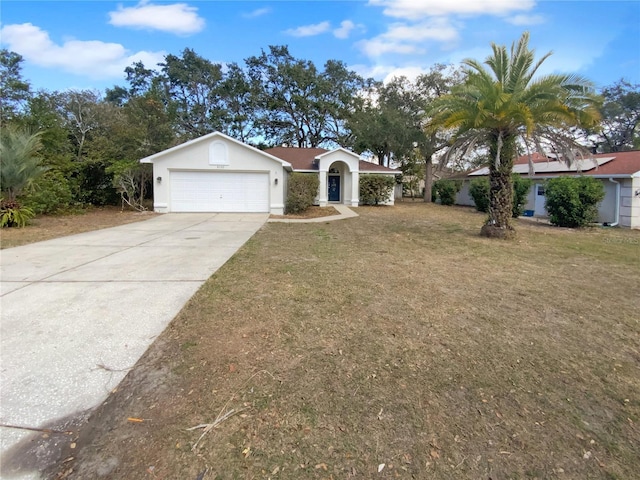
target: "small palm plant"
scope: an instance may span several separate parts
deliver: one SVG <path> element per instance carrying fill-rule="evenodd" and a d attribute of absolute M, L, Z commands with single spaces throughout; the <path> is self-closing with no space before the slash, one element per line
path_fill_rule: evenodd
<path fill-rule="evenodd" d="M 34 182 L 47 170 L 42 165 L 38 154 L 41 147 L 40 134 L 30 134 L 11 128 L 5 128 L 0 134 L 0 227 L 23 226 L 35 215 L 32 210 L 21 205 L 18 198 L 23 192 L 32 187 Z"/>
<path fill-rule="evenodd" d="M 554 74 L 535 77 L 539 67 L 552 53 L 548 53 L 535 63 L 535 51 L 528 49 L 529 35 L 526 31 L 517 43 L 513 44 L 509 53 L 505 46 L 492 45 L 493 53 L 482 63 L 472 59 L 463 60 L 465 80 L 453 88 L 450 94 L 435 100 L 430 111 L 431 120 L 428 128 L 446 128 L 455 130 L 455 142 L 447 155 L 468 151 L 478 146 L 488 147 L 488 161 L 490 185 L 490 200 L 488 218 L 481 231 L 485 236 L 510 237 L 515 232 L 511 224 L 513 191 L 512 168 L 520 147 L 542 150 L 544 145 L 551 145 L 564 161 L 571 162 L 576 158 L 576 148 L 580 148 L 567 130 L 573 126 L 595 127 L 599 120 L 599 98 L 595 95 L 592 83 L 577 75 Z"/>

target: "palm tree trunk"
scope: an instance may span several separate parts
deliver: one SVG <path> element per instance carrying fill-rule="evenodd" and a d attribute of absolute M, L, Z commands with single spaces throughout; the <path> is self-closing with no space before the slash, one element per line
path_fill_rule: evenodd
<path fill-rule="evenodd" d="M 490 148 L 490 160 L 489 169 L 490 191 L 489 218 L 480 231 L 483 236 L 492 237 L 509 238 L 513 237 L 515 231 L 511 223 L 512 214 L 513 194 L 512 169 L 516 151 L 515 137 L 511 136 L 504 137 L 500 146 L 497 135 Z"/>

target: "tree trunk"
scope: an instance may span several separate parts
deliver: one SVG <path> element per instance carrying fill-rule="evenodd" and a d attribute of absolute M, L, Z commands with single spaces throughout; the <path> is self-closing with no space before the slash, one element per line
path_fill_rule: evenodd
<path fill-rule="evenodd" d="M 506 238 L 513 238 L 515 231 L 511 223 L 513 199 L 513 192 L 512 171 L 516 150 L 515 138 L 508 135 L 503 137 L 501 149 L 498 145 L 498 134 L 490 148 L 489 170 L 490 192 L 489 216 L 487 221 L 481 230 L 481 235 L 489 237 Z M 496 158 L 499 154 L 499 160 L 496 165 Z"/>
<path fill-rule="evenodd" d="M 433 175 L 433 168 L 432 157 L 428 156 L 425 161 L 425 171 L 424 180 L 425 184 L 424 191 L 424 202 L 428 203 L 432 203 L 432 197 Z"/>

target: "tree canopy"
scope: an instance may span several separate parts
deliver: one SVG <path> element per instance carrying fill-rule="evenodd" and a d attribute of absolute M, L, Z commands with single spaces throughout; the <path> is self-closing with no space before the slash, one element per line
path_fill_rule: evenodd
<path fill-rule="evenodd" d="M 28 82 L 23 79 L 21 73 L 23 57 L 17 53 L 9 51 L 6 49 L 0 49 L 0 127 L 4 126 L 16 116 L 28 99 L 30 95 L 30 86 Z"/>
<path fill-rule="evenodd" d="M 602 127 L 597 144 L 603 152 L 614 152 L 640 149 L 640 130 L 638 126 L 640 122 L 640 84 L 632 84 L 622 79 L 612 85 L 604 88 L 601 93 L 604 99 L 601 110 L 602 120 Z"/>

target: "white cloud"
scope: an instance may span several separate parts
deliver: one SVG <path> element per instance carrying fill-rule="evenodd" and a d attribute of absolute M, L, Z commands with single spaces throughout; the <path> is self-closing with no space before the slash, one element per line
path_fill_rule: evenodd
<path fill-rule="evenodd" d="M 405 77 L 411 81 L 415 81 L 416 78 L 421 75 L 429 72 L 429 69 L 418 66 L 406 66 L 404 67 L 395 67 L 390 70 L 387 74 L 383 80 L 385 84 L 389 82 L 394 78 L 401 77 Z"/>
<path fill-rule="evenodd" d="M 362 51 L 369 57 L 378 57 L 387 53 L 410 54 L 420 53 L 424 52 L 423 46 L 419 44 L 429 40 L 451 44 L 458 40 L 458 30 L 445 18 L 441 17 L 432 19 L 416 24 L 410 25 L 403 23 L 399 23 L 391 24 L 386 32 L 372 39 L 362 41 L 357 44 Z"/>
<path fill-rule="evenodd" d="M 305 37 L 318 35 L 329 31 L 331 27 L 329 21 L 324 21 L 320 23 L 302 26 L 295 28 L 289 29 L 284 31 L 284 33 L 295 37 Z"/>
<path fill-rule="evenodd" d="M 95 79 L 122 78 L 126 67 L 137 61 L 142 61 L 148 68 L 152 68 L 164 59 L 165 51 L 153 52 L 143 51 L 132 53 L 120 44 L 95 41 L 67 40 L 61 45 L 55 44 L 50 38 L 47 32 L 29 23 L 7 25 L 3 26 L 0 33 L 3 42 L 9 49 L 22 55 L 26 61 L 41 67 L 61 69 L 67 72 Z"/>
<path fill-rule="evenodd" d="M 371 77 L 375 79 L 382 80 L 385 84 L 397 77 L 405 77 L 411 81 L 414 81 L 419 75 L 428 73 L 430 69 L 415 65 L 402 66 L 381 64 L 371 65 L 356 64 L 349 67 L 349 68 L 365 78 Z"/>
<path fill-rule="evenodd" d="M 426 17 L 456 14 L 461 15 L 481 15 L 485 14 L 496 15 L 506 15 L 516 11 L 528 11 L 535 5 L 535 0 L 369 0 L 369 5 L 384 7 L 383 13 L 388 16 L 413 20 Z"/>
<path fill-rule="evenodd" d="M 442 42 L 450 42 L 458 39 L 458 31 L 444 18 L 436 18 L 425 22 L 413 25 L 409 25 L 401 23 L 392 24 L 386 33 L 380 36 L 393 40 L 420 42 L 426 40 L 434 40 Z"/>
<path fill-rule="evenodd" d="M 379 79 L 383 78 L 391 71 L 397 67 L 386 65 L 376 64 L 372 65 L 358 64 L 349 65 L 349 69 L 353 71 L 359 75 L 364 78 L 372 78 Z"/>
<path fill-rule="evenodd" d="M 259 8 L 247 13 L 242 14 L 243 17 L 248 18 L 255 18 L 263 16 L 271 12 L 271 8 L 265 7 L 263 8 Z"/>
<path fill-rule="evenodd" d="M 340 27 L 333 30 L 334 37 L 341 39 L 345 39 L 349 37 L 351 33 L 354 29 L 358 29 L 364 31 L 364 25 L 360 24 L 356 24 L 350 20 L 345 20 L 341 22 Z"/>
<path fill-rule="evenodd" d="M 143 0 L 134 7 L 124 7 L 120 4 L 116 11 L 109 12 L 110 19 L 109 23 L 115 26 L 122 27 L 128 27 L 138 29 L 148 29 L 157 30 L 180 35 L 187 35 L 196 33 L 202 30 L 205 25 L 205 20 L 197 14 L 197 8 L 188 5 L 184 3 L 180 3 L 161 5 L 151 4 L 147 0 Z"/>
<path fill-rule="evenodd" d="M 533 15 L 519 14 L 512 17 L 506 18 L 507 22 L 517 26 L 523 26 L 536 25 L 544 23 L 545 19 L 542 15 Z"/>
<path fill-rule="evenodd" d="M 372 58 L 379 57 L 386 54 L 391 53 L 406 55 L 424 53 L 425 51 L 417 46 L 405 43 L 386 40 L 379 37 L 377 37 L 370 40 L 365 40 L 355 43 L 365 55 Z"/>

